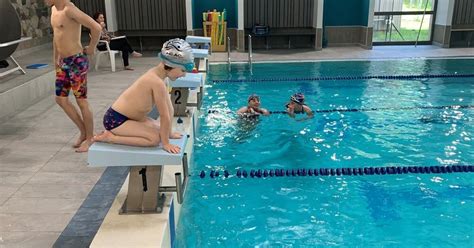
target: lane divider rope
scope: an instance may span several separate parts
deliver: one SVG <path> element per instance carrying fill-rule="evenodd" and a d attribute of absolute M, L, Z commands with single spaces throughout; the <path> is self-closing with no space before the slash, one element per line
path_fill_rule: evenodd
<path fill-rule="evenodd" d="M 392 107 L 370 108 L 363 108 L 355 109 L 357 108 L 347 109 L 339 109 L 317 110 L 312 111 L 315 113 L 321 113 L 344 112 L 359 112 L 382 111 L 400 111 L 420 109 L 455 109 L 453 110 L 462 109 L 474 109 L 474 105 L 444 105 L 442 106 L 425 106 L 403 107 Z M 272 114 L 287 114 L 287 112 L 285 111 L 268 111 Z M 206 112 L 209 114 L 214 113 L 218 113 L 222 112 L 216 109 L 211 109 Z M 227 113 L 233 113 L 230 111 L 224 111 Z"/>
<path fill-rule="evenodd" d="M 474 74 L 430 74 L 408 75 L 378 75 L 356 76 L 329 76 L 313 77 L 291 78 L 272 78 L 250 79 L 224 79 L 210 80 L 211 82 L 216 83 L 227 83 L 250 82 L 270 82 L 277 81 L 281 82 L 294 81 L 319 81 L 350 80 L 356 80 L 379 79 L 393 79 L 397 80 L 412 79 L 438 78 L 469 78 L 474 77 Z"/>
<path fill-rule="evenodd" d="M 356 176 L 383 175 L 406 174 L 438 174 L 461 173 L 470 173 L 474 172 L 474 165 L 450 165 L 446 166 L 399 166 L 377 167 L 340 168 L 318 168 L 310 169 L 303 168 L 297 169 L 257 169 L 259 170 L 252 169 L 248 171 L 240 169 L 236 171 L 235 175 L 239 178 L 255 178 L 278 177 L 283 177 L 328 176 Z M 198 176 L 202 179 L 206 178 L 206 175 L 213 179 L 222 176 L 226 178 L 232 175 L 228 170 L 224 170 L 222 173 L 217 170 L 211 170 L 208 175 L 203 169 Z"/>

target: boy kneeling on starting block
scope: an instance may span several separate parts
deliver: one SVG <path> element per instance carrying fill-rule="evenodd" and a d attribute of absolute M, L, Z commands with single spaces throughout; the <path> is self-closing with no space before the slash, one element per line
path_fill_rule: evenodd
<path fill-rule="evenodd" d="M 169 143 L 169 139 L 178 139 L 182 137 L 182 133 L 173 133 L 171 121 L 174 111 L 165 81 L 165 77 L 173 81 L 186 75 L 186 72 L 191 72 L 194 67 L 194 59 L 190 45 L 184 40 L 176 38 L 168 41 L 164 45 L 159 55 L 161 62 L 155 67 L 149 70 L 132 84 L 129 88 L 124 91 L 108 110 L 105 114 L 103 121 L 104 126 L 106 130 L 100 134 L 94 137 L 94 141 L 135 146 L 141 146 L 145 147 L 156 146 L 161 142 L 164 150 L 170 153 L 180 153 L 180 148 Z M 146 116 L 152 109 L 155 104 L 161 118 L 159 122 Z"/>

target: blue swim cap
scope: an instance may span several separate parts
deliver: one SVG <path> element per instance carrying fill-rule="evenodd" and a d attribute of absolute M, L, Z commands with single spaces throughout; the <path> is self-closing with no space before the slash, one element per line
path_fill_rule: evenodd
<path fill-rule="evenodd" d="M 160 53 L 159 52 L 159 57 L 164 64 L 174 68 L 178 67 L 183 69 L 188 72 L 192 72 L 194 65 L 194 58 L 191 46 L 185 41 L 179 38 L 175 38 L 168 41 L 164 43 Z"/>

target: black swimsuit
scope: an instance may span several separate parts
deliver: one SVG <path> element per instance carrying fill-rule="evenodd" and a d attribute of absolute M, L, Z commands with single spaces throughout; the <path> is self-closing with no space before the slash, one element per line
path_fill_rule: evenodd
<path fill-rule="evenodd" d="M 305 113 L 303 106 L 306 106 L 306 104 L 300 104 L 302 107 L 302 111 L 294 111 L 295 114 L 298 114 Z M 289 103 L 285 105 L 288 110 L 289 107 Z"/>

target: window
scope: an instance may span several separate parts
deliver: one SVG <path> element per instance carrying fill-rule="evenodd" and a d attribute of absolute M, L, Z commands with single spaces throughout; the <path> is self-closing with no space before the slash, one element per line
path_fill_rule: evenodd
<path fill-rule="evenodd" d="M 380 44 L 415 44 L 416 42 L 419 44 L 431 44 L 432 38 L 432 32 L 436 8 L 436 0 L 376 0 L 375 4 L 373 41 L 375 45 Z"/>

